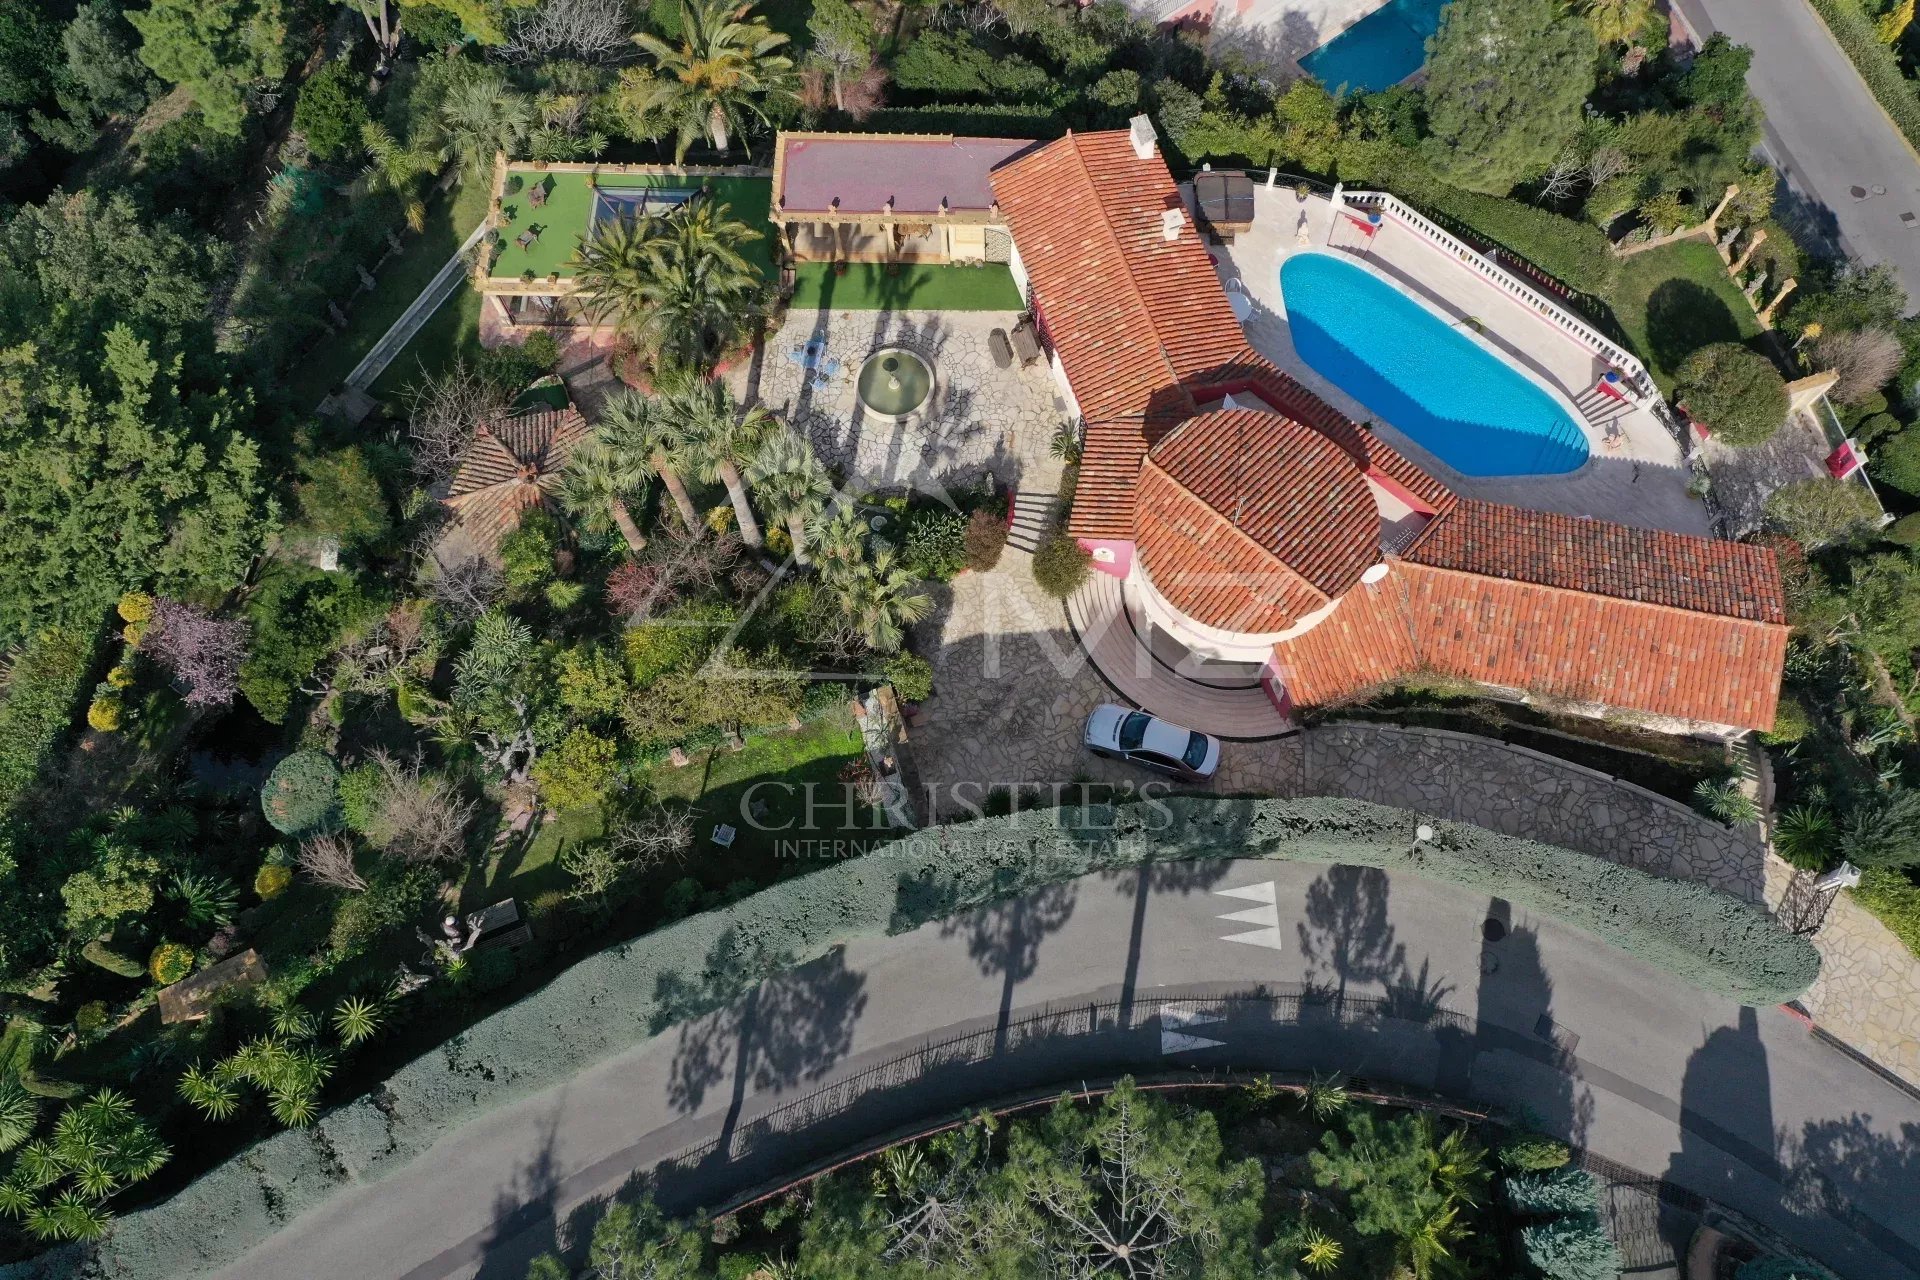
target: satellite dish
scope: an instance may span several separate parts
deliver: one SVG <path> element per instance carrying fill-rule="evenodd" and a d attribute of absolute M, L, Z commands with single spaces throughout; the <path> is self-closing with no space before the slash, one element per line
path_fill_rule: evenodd
<path fill-rule="evenodd" d="M 1389 575 L 1390 567 L 1385 563 L 1376 563 L 1365 570 L 1362 574 L 1360 580 L 1363 584 L 1372 585 L 1382 581 Z"/>
<path fill-rule="evenodd" d="M 1251 300 L 1243 293 L 1234 291 L 1228 293 L 1227 297 L 1231 311 L 1237 321 L 1244 323 L 1251 311 L 1252 307 Z"/>

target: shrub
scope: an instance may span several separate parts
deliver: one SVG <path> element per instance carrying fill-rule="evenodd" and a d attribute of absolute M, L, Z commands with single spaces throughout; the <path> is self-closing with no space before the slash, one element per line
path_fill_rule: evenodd
<path fill-rule="evenodd" d="M 909 652 L 901 652 L 888 659 L 884 669 L 885 676 L 899 698 L 907 702 L 923 702 L 932 694 L 933 668 L 927 659 Z"/>
<path fill-rule="evenodd" d="M 525 512 L 518 526 L 500 541 L 499 552 L 505 580 L 510 589 L 523 590 L 541 587 L 554 577 L 555 556 L 560 546 L 561 530 L 558 521 L 543 507 L 532 507 Z"/>
<path fill-rule="evenodd" d="M 1686 358 L 1676 372 L 1674 400 L 1692 417 L 1729 445 L 1744 446 L 1761 443 L 1772 437 L 1787 418 L 1787 400 L 1782 377 L 1769 360 L 1735 343 L 1709 344 Z"/>
<path fill-rule="evenodd" d="M 1863 872 L 1861 884 L 1851 892 L 1858 903 L 1870 911 L 1916 955 L 1920 957 L 1920 888 L 1899 871 L 1883 869 L 1868 869 Z"/>
<path fill-rule="evenodd" d="M 1507 1168 L 1525 1172 L 1539 1172 L 1563 1167 L 1570 1161 L 1571 1152 L 1563 1142 L 1534 1133 L 1522 1132 L 1511 1136 L 1500 1145 L 1496 1152 L 1497 1161 Z"/>
<path fill-rule="evenodd" d="M 1920 425 L 1900 432 L 1869 454 L 1868 465 L 1873 477 L 1914 496 L 1920 496 Z"/>
<path fill-rule="evenodd" d="M 83 947 L 81 953 L 85 960 L 104 970 L 126 978 L 139 978 L 146 972 L 138 961 L 113 949 L 105 939 L 93 939 Z"/>
<path fill-rule="evenodd" d="M 1091 564 L 1091 556 L 1078 542 L 1063 530 L 1056 530 L 1042 542 L 1032 557 L 1032 573 L 1037 584 L 1048 594 L 1063 600 L 1076 590 L 1087 580 Z"/>
<path fill-rule="evenodd" d="M 194 964 L 194 951 L 181 943 L 167 942 L 161 944 L 152 951 L 148 964 L 148 972 L 155 982 L 162 986 L 168 986 L 180 981 L 192 973 Z"/>
<path fill-rule="evenodd" d="M 1599 1189 L 1593 1176 L 1578 1168 L 1568 1165 L 1549 1171 L 1523 1174 L 1506 1178 L 1503 1184 L 1509 1205 L 1516 1213 L 1531 1216 L 1589 1213 L 1597 1213 Z"/>
<path fill-rule="evenodd" d="M 920 32 L 894 59 L 891 69 L 895 83 L 902 89 L 924 91 L 945 101 L 969 98 L 1000 102 L 1045 97 L 1055 84 L 1051 73 L 1016 54 L 991 52 L 976 43 L 968 33 L 930 29 Z"/>
<path fill-rule="evenodd" d="M 1764 510 L 1770 523 L 1804 547 L 1814 549 L 1851 538 L 1856 533 L 1876 525 L 1882 513 L 1878 501 L 1866 486 L 1857 482 L 1818 475 L 1786 485 L 1767 496 Z"/>
<path fill-rule="evenodd" d="M 1783 745 L 1801 740 L 1812 730 L 1812 720 L 1805 703 L 1797 694 L 1783 690 L 1778 700 L 1773 728 L 1761 734 L 1762 741 L 1770 745 Z"/>
<path fill-rule="evenodd" d="M 559 810 L 587 808 L 604 802 L 616 780 L 617 747 L 614 742 L 583 729 L 574 729 L 557 746 L 539 756 L 532 769 L 533 780 L 548 804 Z"/>
<path fill-rule="evenodd" d="M 1617 1280 L 1622 1264 L 1618 1250 L 1608 1236 L 1596 1215 L 1587 1214 L 1566 1216 L 1523 1227 L 1520 1233 L 1521 1249 L 1528 1261 L 1548 1280 Z"/>
<path fill-rule="evenodd" d="M 968 518 L 964 534 L 964 548 L 967 567 L 980 571 L 990 570 L 998 564 L 1007 540 L 1007 525 L 1001 517 L 989 510 L 976 510 Z"/>
<path fill-rule="evenodd" d="M 956 102 L 916 106 L 884 106 L 860 123 L 863 131 L 885 133 L 948 133 L 977 136 L 1004 136 L 1041 139 L 1058 137 L 1068 128 L 1064 115 L 1048 103 L 1003 103 L 981 104 Z"/>
<path fill-rule="evenodd" d="M 346 59 L 336 59 L 328 62 L 301 86 L 293 114 L 294 127 L 305 137 L 309 153 L 324 161 L 358 150 L 361 129 L 369 117 L 358 77 Z"/>
<path fill-rule="evenodd" d="M 1890 438 L 1902 429 L 1901 421 L 1889 413 L 1881 411 L 1865 415 L 1853 429 L 1851 434 L 1856 444 L 1863 449 L 1870 449 L 1882 440 Z"/>
<path fill-rule="evenodd" d="M 0 806 L 9 806 L 37 777 L 73 721 L 86 688 L 93 657 L 93 645 L 71 632 L 50 629 L 31 638 L 15 659 L 0 708 Z"/>
<path fill-rule="evenodd" d="M 254 892 L 264 901 L 269 901 L 279 896 L 289 888 L 293 881 L 293 872 L 289 867 L 274 863 L 267 863 L 260 868 L 254 882 Z"/>
<path fill-rule="evenodd" d="M 379 805 L 383 792 L 383 774 L 377 765 L 368 761 L 346 771 L 340 777 L 337 789 L 341 819 L 353 831 L 366 835 L 378 817 Z"/>
<path fill-rule="evenodd" d="M 903 540 L 903 564 L 916 577 L 948 581 L 967 565 L 967 518 L 958 512 L 942 510 L 916 512 L 910 518 Z"/>
<path fill-rule="evenodd" d="M 330 758 L 314 750 L 300 750 L 289 755 L 277 764 L 263 785 L 261 793 L 263 811 L 269 822 L 278 830 L 297 839 L 325 828 L 338 816 L 339 769 Z"/>
<path fill-rule="evenodd" d="M 92 1034 L 104 1028 L 109 1020 L 109 1013 L 104 1001 L 91 1001 L 81 1005 L 76 1011 L 74 1021 L 75 1029 L 83 1036 Z"/>
<path fill-rule="evenodd" d="M 116 613 L 125 623 L 139 623 L 148 620 L 152 615 L 156 599 L 148 593 L 135 591 L 123 594 L 119 599 L 116 606 Z"/>
<path fill-rule="evenodd" d="M 121 728 L 123 716 L 123 705 L 119 696 L 97 696 L 90 704 L 87 713 L 87 721 L 90 727 L 97 731 L 105 733 L 115 732 Z"/>
<path fill-rule="evenodd" d="M 1830 811 L 1816 805 L 1802 804 L 1788 810 L 1780 816 L 1775 825 L 1775 847 L 1780 856 L 1793 866 L 1816 873 L 1825 869 L 1837 839 L 1837 826 Z"/>
<path fill-rule="evenodd" d="M 1905 547 L 1920 547 L 1920 512 L 1914 512 L 1897 519 L 1883 531 L 1882 535 L 1886 540 Z"/>

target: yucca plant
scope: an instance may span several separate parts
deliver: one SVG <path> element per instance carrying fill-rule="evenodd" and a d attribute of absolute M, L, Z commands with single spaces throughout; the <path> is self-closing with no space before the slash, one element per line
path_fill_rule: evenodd
<path fill-rule="evenodd" d="M 238 1109 L 239 1095 L 231 1081 L 223 1077 L 219 1069 L 205 1071 L 196 1063 L 181 1076 L 176 1088 L 182 1098 L 210 1119 L 218 1121 L 227 1119 Z"/>
<path fill-rule="evenodd" d="M 316 1021 L 312 1014 L 296 1004 L 286 1003 L 273 1012 L 272 1026 L 275 1033 L 291 1040 L 306 1040 L 313 1036 L 317 1028 Z"/>
<path fill-rule="evenodd" d="M 194 928 L 230 924 L 238 906 L 239 892 L 231 880 L 193 873 L 176 876 L 172 884 L 172 891 L 183 907 L 187 922 Z"/>
<path fill-rule="evenodd" d="M 1317 1228 L 1307 1227 L 1301 1238 L 1301 1265 L 1311 1271 L 1324 1273 L 1338 1266 L 1343 1256 L 1343 1247 L 1339 1241 Z"/>
<path fill-rule="evenodd" d="M 1329 1122 L 1341 1113 L 1349 1105 L 1350 1096 L 1343 1079 L 1337 1075 L 1322 1077 L 1317 1074 L 1311 1078 L 1302 1096 L 1302 1103 L 1315 1118 L 1323 1123 Z"/>
<path fill-rule="evenodd" d="M 104 1234 L 109 1219 L 106 1213 L 77 1192 L 69 1191 L 61 1194 L 49 1207 L 54 1226 L 52 1238 L 70 1241 L 89 1241 L 97 1239 Z M 29 1230 L 34 1229 L 30 1222 Z"/>
<path fill-rule="evenodd" d="M 1694 794 L 1701 807 L 1714 818 L 1730 826 L 1737 826 L 1758 822 L 1761 816 L 1761 811 L 1756 801 L 1742 790 L 1736 780 L 1728 778 L 1717 780 L 1703 780 L 1696 786 Z"/>
<path fill-rule="evenodd" d="M 376 1034 L 383 1022 L 383 1010 L 378 1002 L 360 997 L 350 997 L 341 1001 L 336 1007 L 333 1018 L 334 1027 L 343 1045 L 350 1046 L 360 1043 Z"/>
<path fill-rule="evenodd" d="M 270 1109 L 278 1123 L 290 1128 L 304 1128 L 311 1124 L 317 1115 L 317 1101 L 311 1093 L 291 1090 L 277 1090 L 270 1094 Z"/>
<path fill-rule="evenodd" d="M 18 1219 L 24 1218 L 32 1212 L 36 1206 L 34 1188 L 16 1176 L 0 1182 L 0 1216 Z"/>
<path fill-rule="evenodd" d="M 1049 442 L 1049 452 L 1052 457 L 1070 465 L 1077 465 L 1082 458 L 1083 444 L 1077 431 L 1072 425 L 1063 425 L 1054 432 Z"/>
<path fill-rule="evenodd" d="M 0 1079 L 0 1152 L 12 1150 L 31 1136 L 38 1117 L 38 1110 L 34 1097 L 23 1088 L 15 1078 Z"/>
<path fill-rule="evenodd" d="M 65 1168 L 53 1145 L 45 1140 L 36 1140 L 21 1148 L 15 1159 L 15 1177 L 34 1189 L 43 1188 L 59 1180 L 65 1174 Z"/>
<path fill-rule="evenodd" d="M 1824 866 L 1837 835 L 1837 826 L 1830 811 L 1822 807 L 1810 804 L 1801 804 L 1789 809 L 1778 818 L 1774 828 L 1775 843 L 1780 855 L 1793 865 L 1812 870 Z"/>
<path fill-rule="evenodd" d="M 104 1200 L 118 1188 L 119 1182 L 113 1171 L 105 1165 L 96 1160 L 86 1162 L 73 1171 L 74 1184 L 78 1191 L 93 1200 Z"/>

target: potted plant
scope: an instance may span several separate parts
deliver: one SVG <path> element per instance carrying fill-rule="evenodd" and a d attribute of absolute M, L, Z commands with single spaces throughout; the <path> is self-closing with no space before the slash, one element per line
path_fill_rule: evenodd
<path fill-rule="evenodd" d="M 535 275 L 530 267 L 522 272 L 521 279 L 523 283 L 531 285 L 535 280 Z"/>
<path fill-rule="evenodd" d="M 1303 204 L 1307 201 L 1311 194 L 1311 186 L 1305 181 L 1296 182 L 1294 189 L 1298 202 Z"/>

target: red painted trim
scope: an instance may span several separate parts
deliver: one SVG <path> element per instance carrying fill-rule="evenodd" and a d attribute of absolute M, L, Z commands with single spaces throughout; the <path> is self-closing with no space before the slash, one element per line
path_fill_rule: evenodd
<path fill-rule="evenodd" d="M 1278 713 L 1290 722 L 1293 718 L 1293 703 L 1290 694 L 1280 676 L 1277 661 L 1270 655 L 1260 677 L 1261 687 Z"/>
<path fill-rule="evenodd" d="M 1779 1006 L 1781 1011 L 1800 1023 L 1808 1030 L 1812 1030 L 1815 1026 L 1814 1020 L 1803 1010 L 1791 1003 L 1786 1003 Z"/>

